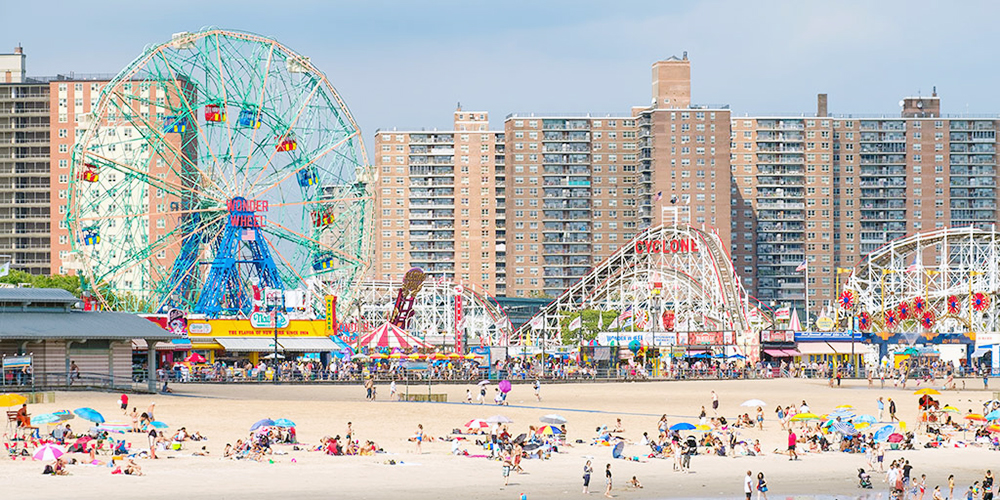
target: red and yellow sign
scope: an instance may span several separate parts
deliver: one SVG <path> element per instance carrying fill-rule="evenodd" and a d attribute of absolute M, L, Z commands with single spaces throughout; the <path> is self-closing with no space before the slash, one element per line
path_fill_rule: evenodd
<path fill-rule="evenodd" d="M 274 328 L 254 328 L 249 320 L 213 319 L 190 319 L 188 323 L 190 332 L 189 336 L 193 341 L 199 337 L 274 337 Z M 325 320 L 290 320 L 287 328 L 278 328 L 278 337 L 328 337 Z"/>

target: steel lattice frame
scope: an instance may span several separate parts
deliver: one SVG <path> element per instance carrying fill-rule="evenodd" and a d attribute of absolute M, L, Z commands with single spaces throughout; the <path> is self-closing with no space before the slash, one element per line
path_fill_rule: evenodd
<path fill-rule="evenodd" d="M 963 227 L 916 234 L 891 242 L 865 257 L 843 287 L 853 295 L 853 308 L 839 310 L 840 325 L 857 327 L 859 318 L 864 314 L 870 319 L 870 327 L 861 329 L 884 337 L 902 333 L 912 344 L 922 336 L 928 339 L 939 333 L 997 333 L 996 294 L 1000 285 L 1000 242 L 994 228 L 989 231 L 968 227 Z M 899 305 L 905 302 L 912 313 L 914 300 L 920 296 L 926 304 L 925 309 L 934 312 L 934 325 L 927 329 L 914 317 L 887 329 L 883 311 L 898 313 Z M 980 292 L 989 298 L 989 305 L 979 311 L 970 306 L 970 290 L 973 297 Z M 960 311 L 949 312 L 948 297 L 956 297 Z"/>
<path fill-rule="evenodd" d="M 436 346 L 455 344 L 455 297 L 460 293 L 462 298 L 464 331 L 467 345 L 507 345 L 512 332 L 511 324 L 506 314 L 486 297 L 468 287 L 457 287 L 453 284 L 427 280 L 423 285 L 415 300 L 414 307 L 415 314 L 409 321 L 406 329 L 410 333 Z M 363 322 L 371 327 L 376 327 L 387 321 L 401 283 L 390 281 L 365 281 L 360 288 L 355 305 L 344 312 L 354 321 L 360 316 Z"/>
<path fill-rule="evenodd" d="M 749 297 L 736 276 L 731 260 L 718 235 L 711 231 L 682 224 L 651 227 L 618 250 L 537 314 L 544 320 L 542 329 L 534 332 L 529 321 L 517 331 L 512 343 L 519 344 L 541 340 L 548 344 L 560 343 L 560 323 L 564 314 L 584 309 L 622 312 L 630 308 L 634 311 L 652 311 L 650 325 L 657 320 L 668 303 L 675 313 L 675 331 L 735 331 L 738 346 L 758 345 L 747 315 L 751 309 Z M 668 241 L 677 239 L 695 240 L 700 251 L 681 253 L 659 253 L 637 252 L 635 243 L 649 240 Z M 655 294 L 652 283 L 663 283 L 659 294 Z"/>
<path fill-rule="evenodd" d="M 373 234 L 373 176 L 358 127 L 342 99 L 324 75 L 309 60 L 271 39 L 248 33 L 212 29 L 175 35 L 170 42 L 150 47 L 103 88 L 93 114 L 81 118 L 81 133 L 74 149 L 67 219 L 72 241 L 72 266 L 83 274 L 98 299 L 111 309 L 155 313 L 171 306 L 195 312 L 203 287 L 224 286 L 229 294 L 245 294 L 254 282 L 287 288 L 316 288 L 317 279 L 331 284 L 346 305 L 369 267 Z M 208 265 L 224 265 L 215 256 L 234 208 L 226 203 L 239 198 L 268 201 L 265 224 L 258 232 L 267 244 L 239 251 L 224 284 L 209 283 Z M 267 281 L 262 262 L 270 258 L 280 278 Z"/>

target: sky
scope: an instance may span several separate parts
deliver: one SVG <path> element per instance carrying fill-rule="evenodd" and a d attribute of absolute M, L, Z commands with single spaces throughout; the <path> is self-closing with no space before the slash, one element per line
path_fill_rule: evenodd
<path fill-rule="evenodd" d="M 902 96 L 929 95 L 936 85 L 944 113 L 1000 113 L 1000 65 L 998 61 L 1000 2 L 863 1 L 809 2 L 797 1 L 491 1 L 257 1 L 32 1 L 0 0 L 0 52 L 9 53 L 17 43 L 25 47 L 29 77 L 75 73 L 117 73 L 151 44 L 168 41 L 172 33 L 214 27 L 249 31 L 274 38 L 311 60 L 325 72 L 352 111 L 368 144 L 377 129 L 449 128 L 458 101 L 466 110 L 489 111 L 493 129 L 501 129 L 504 116 L 512 112 L 621 114 L 651 101 L 650 68 L 652 62 L 687 51 L 691 60 L 693 103 L 730 104 L 734 114 L 814 114 L 816 93 L 828 93 L 830 113 L 897 114 Z"/>

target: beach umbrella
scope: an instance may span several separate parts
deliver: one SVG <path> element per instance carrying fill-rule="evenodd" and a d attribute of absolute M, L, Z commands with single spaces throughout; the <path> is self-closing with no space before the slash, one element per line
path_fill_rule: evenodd
<path fill-rule="evenodd" d="M 838 417 L 844 420 L 850 420 L 855 417 L 855 413 L 847 410 L 838 410 L 829 414 L 828 417 L 834 419 Z"/>
<path fill-rule="evenodd" d="M 767 405 L 764 401 L 757 399 L 750 399 L 744 402 L 739 406 L 746 407 L 762 407 Z"/>
<path fill-rule="evenodd" d="M 513 423 L 513 420 L 505 416 L 501 415 L 494 415 L 485 420 L 486 422 L 493 423 Z"/>
<path fill-rule="evenodd" d="M 524 442 L 527 438 L 527 434 L 526 433 L 522 433 L 515 437 L 512 441 L 512 443 L 517 444 L 523 444 Z"/>
<path fill-rule="evenodd" d="M 22 395 L 11 393 L 8 393 L 0 395 L 0 407 L 9 407 L 22 405 L 26 402 L 26 398 Z"/>
<path fill-rule="evenodd" d="M 250 432 L 262 427 L 269 427 L 274 425 L 275 423 L 274 421 L 268 418 L 266 418 L 254 423 L 250 428 Z"/>
<path fill-rule="evenodd" d="M 531 443 L 524 446 L 523 445 L 523 450 L 529 452 L 536 450 L 542 446 L 542 444 L 538 443 Z"/>
<path fill-rule="evenodd" d="M 974 413 L 971 413 L 964 416 L 965 420 L 984 422 L 982 421 L 986 421 L 986 419 L 983 415 Z"/>
<path fill-rule="evenodd" d="M 481 386 L 487 385 L 491 383 L 489 380 L 482 380 L 476 385 Z"/>
<path fill-rule="evenodd" d="M 873 434 L 873 438 L 878 442 L 884 441 L 894 432 L 895 428 L 893 425 L 885 425 L 878 430 Z"/>
<path fill-rule="evenodd" d="M 359 354 L 355 354 L 349 359 L 356 360 L 367 360 L 369 357 L 364 354 L 358 353 Z"/>
<path fill-rule="evenodd" d="M 288 419 L 282 418 L 274 421 L 273 426 L 285 428 L 297 427 L 295 423 Z"/>
<path fill-rule="evenodd" d="M 709 431 L 712 429 L 707 425 L 700 424 L 695 426 L 695 430 L 700 431 Z"/>
<path fill-rule="evenodd" d="M 467 429 L 485 429 L 490 427 L 490 423 L 479 419 L 472 419 L 466 423 L 464 427 Z"/>
<path fill-rule="evenodd" d="M 986 427 L 986 430 L 990 431 L 995 433 L 1000 432 L 1000 426 L 993 424 L 995 425 L 990 425 Z"/>
<path fill-rule="evenodd" d="M 890 435 L 889 435 L 887 439 L 888 442 L 893 443 L 897 443 L 901 442 L 905 439 L 903 435 L 898 433 L 894 433 Z"/>
<path fill-rule="evenodd" d="M 1000 410 L 993 410 L 985 416 L 985 420 L 992 421 L 1000 419 Z"/>
<path fill-rule="evenodd" d="M 100 413 L 93 409 L 88 407 L 75 409 L 73 413 L 79 417 L 92 422 L 100 424 L 105 422 L 104 417 Z"/>
<path fill-rule="evenodd" d="M 924 388 L 918 390 L 913 393 L 915 395 L 940 395 L 940 392 L 934 389 L 930 388 Z"/>
<path fill-rule="evenodd" d="M 192 352 L 185 360 L 186 362 L 193 363 L 203 363 L 207 361 L 205 357 L 198 353 Z"/>
<path fill-rule="evenodd" d="M 942 410 L 939 411 L 954 413 L 960 413 L 959 409 L 955 407 L 950 405 L 947 405 L 940 409 Z"/>
<path fill-rule="evenodd" d="M 620 442 L 616 443 L 612 451 L 612 456 L 617 459 L 621 458 L 623 449 L 624 449 L 624 441 L 618 441 Z"/>
<path fill-rule="evenodd" d="M 60 446 L 50 443 L 39 447 L 33 455 L 33 460 L 46 461 L 53 461 L 65 454 L 65 450 Z"/>
<path fill-rule="evenodd" d="M 165 429 L 169 427 L 167 424 L 161 421 L 151 421 L 150 424 L 153 427 L 157 429 Z"/>
<path fill-rule="evenodd" d="M 124 434 L 132 429 L 131 425 L 129 424 L 119 422 L 115 422 L 111 423 L 107 422 L 97 426 L 96 428 L 101 431 L 104 431 Z"/>
<path fill-rule="evenodd" d="M 562 434 L 562 431 L 558 428 L 551 425 L 547 425 L 539 428 L 536 433 L 540 435 L 555 435 Z"/>
<path fill-rule="evenodd" d="M 832 429 L 844 435 L 848 436 L 852 436 L 858 433 L 855 427 L 849 423 L 844 421 L 835 421 L 832 426 Z"/>
<path fill-rule="evenodd" d="M 568 420 L 556 414 L 543 415 L 539 420 L 544 423 L 558 425 L 565 424 Z"/>
<path fill-rule="evenodd" d="M 793 416 L 791 420 L 794 421 L 822 420 L 824 418 L 811 412 L 805 413 L 800 413 Z"/>
<path fill-rule="evenodd" d="M 511 382 L 508 380 L 501 380 L 498 384 L 498 386 L 501 392 L 506 393 L 510 392 L 511 390 Z"/>
<path fill-rule="evenodd" d="M 871 415 L 864 414 L 862 415 L 858 415 L 853 418 L 852 421 L 855 425 L 859 423 L 874 424 L 878 422 L 876 418 Z"/>
<path fill-rule="evenodd" d="M 835 410 L 839 410 L 844 409 L 853 410 L 854 408 L 852 405 L 848 404 L 843 404 L 835 407 Z"/>
<path fill-rule="evenodd" d="M 696 426 L 692 424 L 684 422 L 680 422 L 682 423 L 676 423 L 668 428 L 673 431 L 696 430 Z"/>
<path fill-rule="evenodd" d="M 61 417 L 54 413 L 45 413 L 47 414 L 42 414 L 31 417 L 31 422 L 34 424 L 43 424 L 54 423 L 62 421 Z"/>

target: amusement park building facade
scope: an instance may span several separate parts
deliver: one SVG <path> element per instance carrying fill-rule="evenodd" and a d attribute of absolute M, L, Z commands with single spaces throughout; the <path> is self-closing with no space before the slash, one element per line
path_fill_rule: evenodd
<path fill-rule="evenodd" d="M 557 295 L 643 228 L 658 224 L 666 207 L 680 207 L 684 220 L 713 227 L 730 248 L 735 267 L 747 289 L 765 304 L 804 306 L 806 273 L 796 270 L 807 260 L 811 317 L 834 300 L 837 269 L 852 267 L 865 255 L 899 236 L 937 228 L 974 225 L 987 228 L 997 221 L 996 131 L 1000 124 L 997 117 L 942 117 L 938 95 L 904 98 L 899 117 L 830 116 L 825 95 L 818 95 L 816 112 L 801 116 L 735 116 L 726 105 L 691 104 L 690 63 L 686 56 L 653 63 L 653 104 L 619 116 L 512 114 L 506 118 L 503 132 L 488 132 L 484 122 L 476 134 L 465 134 L 456 120 L 456 132 L 376 132 L 376 163 L 381 171 L 377 277 L 396 280 L 411 266 L 427 266 L 423 228 L 429 225 L 447 226 L 445 246 L 460 249 L 443 255 L 438 269 L 449 279 L 482 287 L 493 294 L 513 296 Z M 467 166 L 482 174 L 455 178 L 459 184 L 446 184 L 443 216 L 424 219 L 425 212 L 408 213 L 406 204 L 427 201 L 410 193 L 428 181 L 455 182 L 449 173 Z M 443 166 L 424 167 L 422 146 L 413 139 L 443 135 L 450 141 L 469 135 L 468 150 L 449 142 Z M 423 176 L 429 167 L 449 172 L 443 179 Z M 470 237 L 449 230 L 456 226 L 467 228 Z"/>

